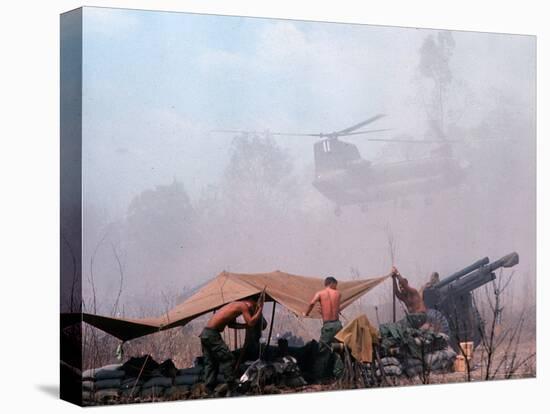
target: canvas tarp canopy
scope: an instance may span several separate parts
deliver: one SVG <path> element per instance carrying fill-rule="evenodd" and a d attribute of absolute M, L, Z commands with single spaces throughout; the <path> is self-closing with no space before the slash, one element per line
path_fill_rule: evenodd
<path fill-rule="evenodd" d="M 302 315 L 306 310 L 312 298 L 317 291 L 323 288 L 323 278 L 300 276 L 277 271 L 269 273 L 245 274 L 223 272 L 183 302 L 158 318 L 129 319 L 110 317 L 84 313 L 82 320 L 124 341 L 186 324 L 195 318 L 219 308 L 228 303 L 261 293 L 265 287 L 266 295 L 266 300 L 279 303 L 297 315 Z M 385 280 L 389 275 L 362 280 L 342 281 L 338 282 L 338 289 L 341 293 L 341 310 Z M 309 316 L 320 319 L 320 309 L 318 303 Z"/>

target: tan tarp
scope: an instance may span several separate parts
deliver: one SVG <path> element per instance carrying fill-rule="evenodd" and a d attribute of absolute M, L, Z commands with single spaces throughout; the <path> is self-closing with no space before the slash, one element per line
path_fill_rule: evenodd
<path fill-rule="evenodd" d="M 341 330 L 336 334 L 335 339 L 343 343 L 349 348 L 352 355 L 355 359 L 363 363 L 372 362 L 373 348 L 373 344 L 376 343 L 378 336 L 378 332 L 376 328 L 371 325 L 366 315 L 361 315 L 349 323 Z"/>
<path fill-rule="evenodd" d="M 292 312 L 299 315 L 306 311 L 307 307 L 315 292 L 323 288 L 323 278 L 299 276 L 276 271 L 270 273 L 248 274 L 242 274 L 223 272 L 182 303 L 173 308 L 164 315 L 156 318 L 132 319 L 115 318 L 89 314 L 83 314 L 84 321 L 122 340 L 128 340 L 178 326 L 184 325 L 196 317 L 215 310 L 228 303 L 259 293 L 265 288 L 268 300 L 274 301 L 284 306 Z M 342 310 L 388 277 L 384 276 L 365 280 L 343 281 L 339 282 L 338 288 L 342 295 Z M 319 307 L 315 307 L 310 316 L 316 318 L 320 318 Z"/>

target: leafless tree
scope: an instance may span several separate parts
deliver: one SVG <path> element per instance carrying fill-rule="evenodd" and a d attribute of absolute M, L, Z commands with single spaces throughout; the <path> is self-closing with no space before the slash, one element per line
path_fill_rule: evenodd
<path fill-rule="evenodd" d="M 516 319 L 510 318 L 504 322 L 502 315 L 505 305 L 503 297 L 512 280 L 514 275 L 513 271 L 507 275 L 501 270 L 498 276 L 490 285 L 486 285 L 483 291 L 488 315 L 488 324 L 480 326 L 481 350 L 481 380 L 491 380 L 501 376 L 505 378 L 511 378 L 522 368 L 535 358 L 536 352 L 530 352 L 525 355 L 521 353 L 521 343 L 526 317 L 525 307 Z M 474 307 L 480 301 L 474 297 Z"/>

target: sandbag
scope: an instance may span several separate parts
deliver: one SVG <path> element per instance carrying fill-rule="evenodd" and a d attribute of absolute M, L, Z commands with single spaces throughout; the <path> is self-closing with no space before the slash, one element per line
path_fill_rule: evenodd
<path fill-rule="evenodd" d="M 194 367 L 179 369 L 177 372 L 177 376 L 190 375 L 198 375 L 202 374 L 203 370 L 204 369 L 200 366 L 196 366 Z"/>
<path fill-rule="evenodd" d="M 141 386 L 143 383 L 143 381 L 136 378 L 127 378 L 122 381 L 120 386 L 121 390 L 130 389 L 134 387 Z"/>
<path fill-rule="evenodd" d="M 384 372 L 385 375 L 390 376 L 398 376 L 402 375 L 402 370 L 400 366 L 394 365 L 388 365 L 383 368 Z M 380 369 L 377 369 L 375 373 L 377 377 L 381 377 L 381 373 Z"/>
<path fill-rule="evenodd" d="M 103 380 L 116 379 L 121 379 L 125 376 L 125 372 L 121 370 L 108 370 L 100 369 L 95 375 L 94 379 L 97 381 Z"/>
<path fill-rule="evenodd" d="M 93 391 L 94 389 L 94 381 L 88 380 L 82 382 L 82 389 L 88 391 Z"/>
<path fill-rule="evenodd" d="M 96 390 L 100 390 L 112 388 L 119 388 L 121 384 L 121 380 L 119 379 L 106 379 L 104 380 L 96 381 L 94 385 L 94 386 Z"/>
<path fill-rule="evenodd" d="M 107 389 L 103 389 L 95 392 L 94 396 L 95 400 L 102 402 L 104 402 L 107 400 L 118 399 L 119 395 L 119 389 L 117 388 L 111 388 Z"/>
<path fill-rule="evenodd" d="M 101 375 L 105 375 L 109 372 L 114 372 L 119 371 L 122 366 L 121 364 L 110 364 L 112 365 L 108 365 L 98 368 L 94 368 L 85 370 L 82 374 L 82 378 L 85 380 L 90 379 L 95 379 L 97 375 L 100 371 L 104 373 Z M 112 377 L 105 377 L 101 378 L 97 378 L 99 379 L 103 379 L 114 378 Z M 120 378 L 118 377 L 113 377 L 116 378 Z M 119 374 L 115 374 L 113 375 L 117 375 Z"/>
<path fill-rule="evenodd" d="M 453 361 L 449 360 L 441 360 L 437 362 L 432 366 L 432 370 L 437 371 L 448 371 L 453 365 Z"/>
<path fill-rule="evenodd" d="M 172 379 L 167 377 L 154 377 L 149 380 L 143 384 L 143 388 L 149 388 L 155 386 L 159 387 L 164 387 L 164 388 L 172 386 Z"/>
<path fill-rule="evenodd" d="M 164 395 L 165 398 L 174 399 L 180 399 L 188 396 L 190 393 L 191 388 L 187 385 L 175 385 L 171 387 L 166 389 Z"/>
<path fill-rule="evenodd" d="M 190 386 L 195 384 L 199 382 L 200 380 L 200 376 L 198 375 L 186 374 L 188 375 L 179 375 L 174 378 L 173 384 L 178 386 L 183 385 Z"/>
<path fill-rule="evenodd" d="M 422 367 L 423 365 L 422 361 L 420 359 L 412 358 L 407 358 L 404 362 L 404 364 L 402 364 L 408 368 L 415 368 Z"/>
<path fill-rule="evenodd" d="M 422 374 L 423 370 L 422 367 L 417 367 L 415 368 L 408 368 L 406 371 L 407 376 L 411 378 L 419 375 Z"/>
<path fill-rule="evenodd" d="M 139 396 L 140 396 L 141 390 L 141 386 L 137 385 L 133 388 L 131 387 L 121 390 L 120 396 L 127 399 L 130 398 L 135 398 Z"/>
<path fill-rule="evenodd" d="M 147 388 L 143 387 L 142 387 L 140 395 L 143 398 L 158 398 L 163 396 L 166 387 L 158 386 L 154 386 L 150 387 Z"/>
<path fill-rule="evenodd" d="M 385 358 L 381 358 L 380 360 L 383 366 L 387 366 L 392 365 L 399 366 L 400 364 L 399 360 L 397 358 L 393 357 L 383 357 Z"/>

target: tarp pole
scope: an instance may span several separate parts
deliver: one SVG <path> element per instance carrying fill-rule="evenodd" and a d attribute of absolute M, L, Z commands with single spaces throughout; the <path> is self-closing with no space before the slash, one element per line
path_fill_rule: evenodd
<path fill-rule="evenodd" d="M 392 294 L 393 292 L 392 299 L 392 315 L 393 323 L 397 322 L 396 321 L 396 289 L 395 284 L 392 279 Z"/>
<path fill-rule="evenodd" d="M 272 333 L 273 326 L 274 322 L 275 313 L 276 303 L 278 302 L 273 301 L 272 313 L 271 318 L 270 326 L 267 343 L 266 350 L 268 350 L 270 344 Z"/>

